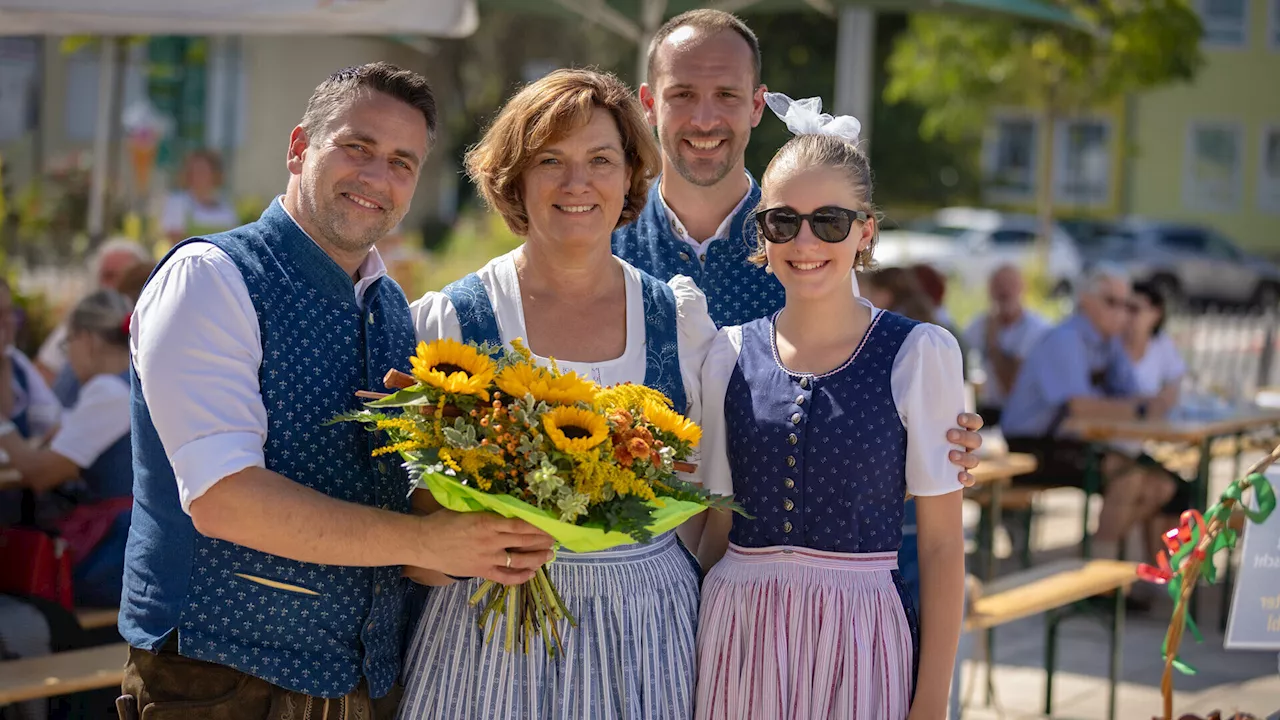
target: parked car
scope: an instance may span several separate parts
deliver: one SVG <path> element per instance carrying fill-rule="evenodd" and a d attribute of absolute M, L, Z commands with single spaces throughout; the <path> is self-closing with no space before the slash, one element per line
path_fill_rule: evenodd
<path fill-rule="evenodd" d="M 1280 268 L 1266 260 L 1242 251 L 1236 244 L 1212 229 L 1196 225 L 1135 220 L 1119 223 L 1115 232 L 1104 241 L 1104 249 L 1098 253 L 1098 258 L 1124 267 L 1134 281 L 1146 281 L 1156 285 L 1167 298 L 1175 302 L 1212 302 L 1255 305 L 1265 309 L 1275 309 L 1280 303 Z"/>
<path fill-rule="evenodd" d="M 908 224 L 903 229 L 882 231 L 874 257 L 880 265 L 903 266 L 925 262 L 969 288 L 983 287 L 992 271 L 1004 264 L 1011 263 L 1026 268 L 1036 259 L 1036 240 L 1039 234 L 1039 220 L 1032 215 L 1002 213 L 995 210 L 957 207 L 939 210 L 927 218 Z M 1048 252 L 1046 268 L 1055 292 L 1070 293 L 1082 271 L 1082 261 L 1071 235 L 1055 224 Z"/>

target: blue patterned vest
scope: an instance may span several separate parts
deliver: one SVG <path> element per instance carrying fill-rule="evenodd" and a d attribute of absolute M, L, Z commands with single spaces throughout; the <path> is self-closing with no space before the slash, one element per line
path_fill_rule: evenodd
<path fill-rule="evenodd" d="M 387 694 L 399 672 L 403 641 L 403 584 L 398 567 L 363 568 L 320 565 L 292 561 L 198 534 L 180 505 L 173 471 L 158 437 L 135 372 L 133 379 L 134 516 L 128 544 L 120 629 L 132 646 L 155 651 L 177 629 L 181 655 L 230 666 L 290 690 L 320 697 L 338 697 L 354 689 L 363 675 L 374 698 Z M 269 424 L 264 448 L 266 468 L 340 500 L 402 512 L 409 510 L 407 477 L 396 462 L 370 457 L 379 439 L 356 423 L 324 424 L 338 413 L 359 408 L 356 390 L 378 388 L 387 369 L 405 366 L 415 346 L 414 331 L 403 291 L 389 278 L 379 279 L 366 291 L 363 310 L 357 305 L 350 278 L 293 222 L 276 199 L 257 222 L 201 239 L 226 251 L 241 272 L 258 316 L 263 352 L 259 381 Z M 294 589 L 273 588 L 257 580 L 286 584 Z"/>
<path fill-rule="evenodd" d="M 750 196 L 730 222 L 729 236 L 709 243 L 704 263 L 694 255 L 693 249 L 676 235 L 660 197 L 660 182 L 653 183 L 646 206 L 636 221 L 614 231 L 612 239 L 613 253 L 635 267 L 665 282 L 679 274 L 691 277 L 707 297 L 709 314 L 718 327 L 743 324 L 770 315 L 782 308 L 785 300 L 784 290 L 776 278 L 748 262 L 746 258 L 754 252 L 757 240 L 755 224 L 750 221 L 750 214 L 760 201 L 760 189 L 752 178 Z"/>
<path fill-rule="evenodd" d="M 679 364 L 676 301 L 673 290 L 666 284 L 641 271 L 645 326 L 646 374 L 643 385 L 661 391 L 673 401 L 674 407 L 682 412 L 687 412 L 688 403 Z M 443 288 L 442 292 L 450 298 L 459 319 L 463 342 L 480 344 L 486 342 L 499 346 L 503 345 L 492 303 L 478 274 L 473 273 Z"/>

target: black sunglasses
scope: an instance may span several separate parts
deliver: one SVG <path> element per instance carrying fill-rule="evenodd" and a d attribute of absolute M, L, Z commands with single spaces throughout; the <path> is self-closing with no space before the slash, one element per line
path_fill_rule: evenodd
<path fill-rule="evenodd" d="M 854 221 L 867 221 L 870 217 L 867 212 L 851 210 L 835 206 L 825 206 L 818 208 L 809 214 L 802 214 L 790 207 L 782 206 L 757 212 L 755 216 L 759 231 L 767 241 L 774 243 L 785 243 L 794 239 L 799 233 L 803 222 L 807 220 L 815 236 L 826 243 L 840 243 L 848 237 Z"/>

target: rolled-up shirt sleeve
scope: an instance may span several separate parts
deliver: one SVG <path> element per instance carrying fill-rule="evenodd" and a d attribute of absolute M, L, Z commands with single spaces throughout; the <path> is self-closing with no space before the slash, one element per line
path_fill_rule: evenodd
<path fill-rule="evenodd" d="M 259 382 L 262 348 L 257 316 L 241 273 L 227 254 L 209 243 L 191 243 L 180 248 L 150 279 L 136 306 L 131 327 L 132 359 L 150 415 L 175 475 L 183 510 L 189 513 L 190 504 L 220 480 L 249 467 L 263 467 L 267 420 Z"/>

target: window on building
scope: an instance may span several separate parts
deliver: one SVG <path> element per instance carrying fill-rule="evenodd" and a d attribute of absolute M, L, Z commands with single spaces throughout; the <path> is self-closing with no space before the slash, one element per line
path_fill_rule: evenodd
<path fill-rule="evenodd" d="M 1280 124 L 1264 128 L 1262 139 L 1258 189 L 1258 206 L 1262 210 L 1280 214 Z"/>
<path fill-rule="evenodd" d="M 1269 0 L 1269 9 L 1268 32 L 1267 36 L 1269 45 L 1271 49 L 1280 51 L 1280 0 Z"/>
<path fill-rule="evenodd" d="M 95 134 L 101 77 L 101 49 L 94 44 L 78 50 L 66 58 L 65 131 L 68 141 L 85 142 L 92 140 Z M 139 45 L 133 45 L 129 49 L 123 68 L 123 97 L 122 110 L 147 98 L 144 49 Z"/>
<path fill-rule="evenodd" d="M 1183 200 L 1186 207 L 1208 211 L 1230 211 L 1238 209 L 1240 204 L 1243 149 L 1243 132 L 1238 125 L 1226 123 L 1199 123 L 1191 126 L 1188 136 L 1183 183 Z"/>
<path fill-rule="evenodd" d="M 1248 32 L 1248 10 L 1249 0 L 1198 0 L 1197 4 L 1204 30 L 1204 40 L 1207 45 L 1225 47 L 1243 47 L 1247 44 Z"/>
<path fill-rule="evenodd" d="M 1028 118 L 1009 117 L 996 120 L 987 150 L 987 190 L 993 194 L 1009 199 L 1030 199 L 1034 194 L 1036 179 L 1037 155 L 1037 128 L 1034 119 Z"/>
<path fill-rule="evenodd" d="M 8 142 L 22 139 L 34 127 L 37 117 L 38 91 L 37 87 L 38 57 L 41 47 L 39 39 L 30 37 L 0 37 L 0 142 Z"/>
<path fill-rule="evenodd" d="M 1081 119 L 1059 123 L 1055 135 L 1055 199 L 1062 203 L 1081 205 L 1097 205 L 1106 203 L 1110 195 L 1111 159 L 1110 153 L 1111 127 L 1109 122 L 1099 119 Z"/>

